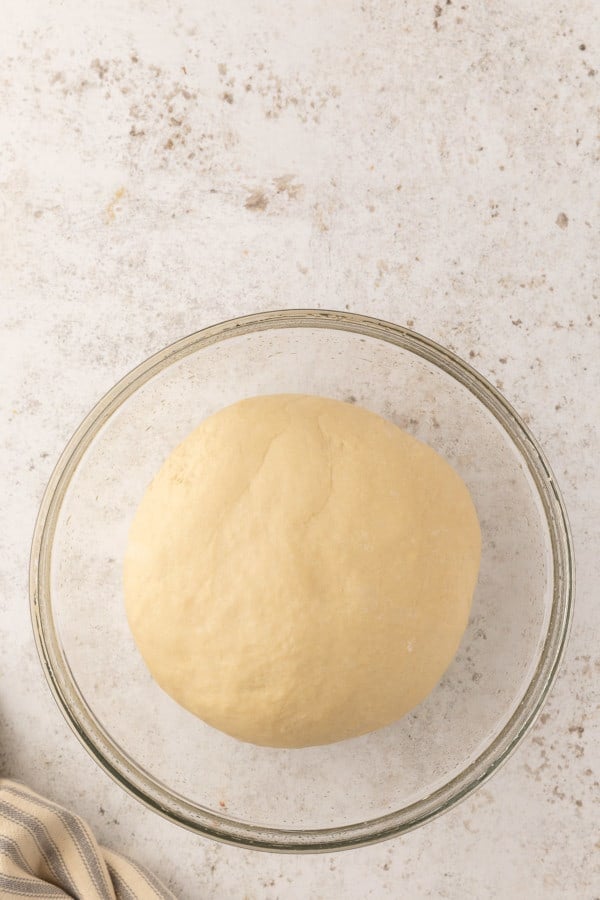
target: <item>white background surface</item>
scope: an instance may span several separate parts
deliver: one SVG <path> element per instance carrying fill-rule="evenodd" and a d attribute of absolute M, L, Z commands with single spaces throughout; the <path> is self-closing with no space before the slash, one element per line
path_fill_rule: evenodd
<path fill-rule="evenodd" d="M 598 457 L 600 286 L 599 217 L 600 9 L 592 0 L 423 3 L 258 0 L 97 2 L 4 1 L 0 37 L 0 206 L 2 547 L 0 597 L 0 769 L 86 815 L 103 841 L 147 863 L 181 898 L 514 898 L 595 898 L 600 896 L 599 496 Z M 465 356 L 515 404 L 544 446 L 564 492 L 573 526 L 578 566 L 578 605 L 566 662 L 544 713 L 515 756 L 484 788 L 444 817 L 406 837 L 367 849 L 318 857 L 276 856 L 243 851 L 201 840 L 159 819 L 130 798 L 97 768 L 67 728 L 43 680 L 33 645 L 27 601 L 27 556 L 36 510 L 53 464 L 73 429 L 97 398 L 134 364 L 181 335 L 230 316 L 262 309 L 293 306 L 344 307 L 408 324 Z"/>

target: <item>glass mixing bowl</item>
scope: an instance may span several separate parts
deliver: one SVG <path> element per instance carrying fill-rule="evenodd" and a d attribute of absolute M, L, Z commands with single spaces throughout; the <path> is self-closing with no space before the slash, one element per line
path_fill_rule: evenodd
<path fill-rule="evenodd" d="M 554 679 L 566 641 L 572 610 L 573 562 L 571 540 L 563 503 L 545 457 L 521 420 L 496 389 L 453 353 L 403 327 L 355 314 L 331 311 L 287 310 L 247 316 L 204 329 L 160 351 L 125 376 L 92 410 L 65 448 L 46 489 L 34 535 L 30 579 L 32 617 L 40 659 L 57 702 L 85 748 L 119 784 L 158 813 L 201 834 L 247 847 L 298 852 L 348 848 L 401 834 L 447 810 L 488 778 L 515 748 L 534 721 Z M 245 744 L 216 731 L 180 707 L 153 682 L 134 645 L 124 613 L 121 570 L 129 523 L 145 488 L 169 452 L 207 415 L 246 396 L 282 392 L 320 394 L 359 404 L 386 417 L 429 444 L 451 462 L 470 488 L 482 525 L 483 557 L 470 623 L 455 660 L 435 690 L 414 711 L 390 726 L 362 737 L 327 746 L 295 750 L 268 749 Z"/>

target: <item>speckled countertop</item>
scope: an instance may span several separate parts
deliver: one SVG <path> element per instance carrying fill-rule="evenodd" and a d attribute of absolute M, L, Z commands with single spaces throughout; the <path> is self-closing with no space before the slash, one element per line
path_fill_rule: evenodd
<path fill-rule="evenodd" d="M 595 898 L 600 896 L 600 666 L 598 417 L 600 332 L 600 142 L 600 8 L 594 0 L 481 2 L 396 0 L 339 3 L 334 0 L 90 1 L 4 0 L 0 36 L 0 204 L 2 557 L 0 603 L 0 749 L 2 770 L 80 811 L 104 840 L 151 866 L 181 898 L 483 898 Z M 34 517 L 46 482 L 62 446 L 89 407 L 127 370 L 164 344 L 212 322 L 254 310 L 298 306 L 339 307 L 405 322 L 455 350 L 500 387 L 529 423 L 551 460 L 569 506 L 578 562 L 578 605 L 566 661 L 544 713 L 515 756 L 483 789 L 437 821 L 401 839 L 343 854 L 303 858 L 252 853 L 204 841 L 163 821 L 126 795 L 96 767 L 66 726 L 44 682 L 33 644 L 27 601 L 27 562 Z"/>

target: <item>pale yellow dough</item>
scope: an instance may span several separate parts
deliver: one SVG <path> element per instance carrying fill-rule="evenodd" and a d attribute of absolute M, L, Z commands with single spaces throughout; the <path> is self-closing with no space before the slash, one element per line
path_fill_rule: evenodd
<path fill-rule="evenodd" d="M 243 741 L 277 747 L 299 747 L 337 741 L 372 731 L 401 717 L 429 694 L 453 659 L 466 626 L 480 561 L 480 532 L 476 513 L 465 483 L 437 453 L 386 420 L 362 408 L 334 400 L 302 395 L 278 395 L 246 399 L 209 417 L 173 451 L 146 492 L 132 524 L 125 564 L 126 611 L 135 640 L 156 682 L 179 703 L 211 725 Z"/>

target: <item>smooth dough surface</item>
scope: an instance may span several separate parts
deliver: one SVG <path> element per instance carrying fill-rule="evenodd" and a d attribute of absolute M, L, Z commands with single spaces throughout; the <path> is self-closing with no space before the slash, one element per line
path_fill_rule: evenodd
<path fill-rule="evenodd" d="M 277 395 L 246 399 L 209 417 L 172 452 L 146 492 L 131 527 L 124 574 L 127 616 L 138 648 L 157 683 L 179 703 L 211 725 L 241 740 L 274 747 L 297 747 L 337 741 L 372 731 L 401 717 L 430 693 L 454 657 L 467 622 L 480 561 L 480 532 L 476 513 L 466 485 L 440 455 L 390 422 L 362 408 L 339 401 L 305 395 Z"/>

